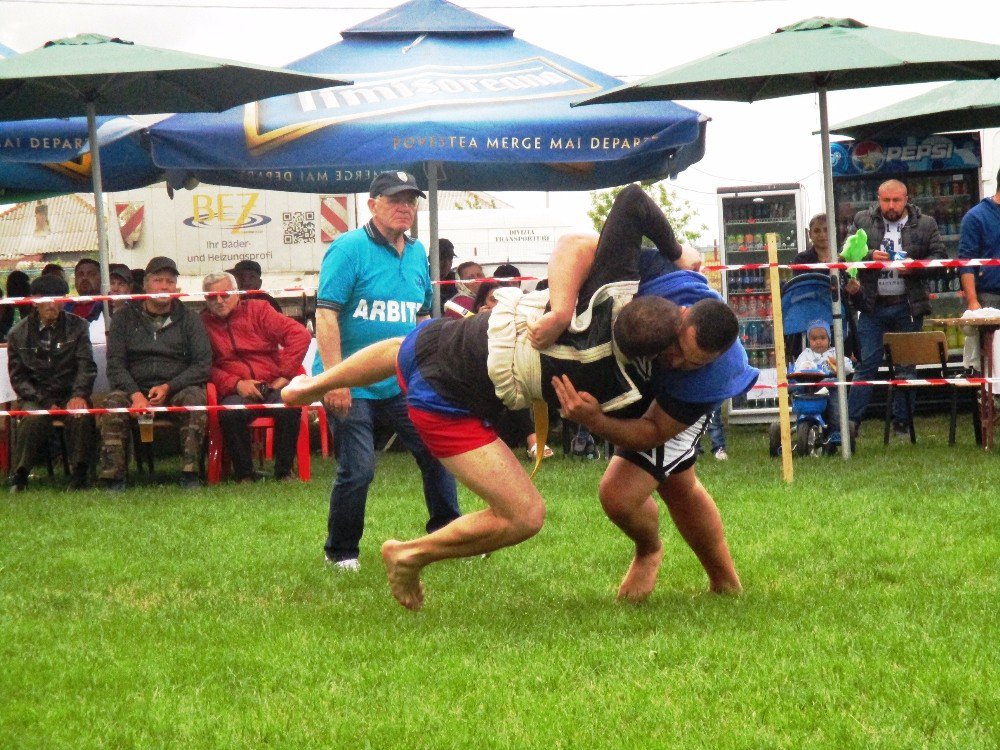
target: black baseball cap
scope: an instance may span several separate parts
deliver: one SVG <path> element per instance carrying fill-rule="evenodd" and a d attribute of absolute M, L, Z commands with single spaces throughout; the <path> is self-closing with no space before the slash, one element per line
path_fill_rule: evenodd
<path fill-rule="evenodd" d="M 454 245 L 451 241 L 445 238 L 441 238 L 438 242 L 439 256 L 453 258 L 456 256 Z"/>
<path fill-rule="evenodd" d="M 151 274 L 166 270 L 172 271 L 176 275 L 180 275 L 176 264 L 173 259 L 165 256 L 156 256 L 149 261 L 145 269 L 145 274 Z"/>
<path fill-rule="evenodd" d="M 262 268 L 258 262 L 248 259 L 244 259 L 237 262 L 229 272 L 234 273 L 242 271 L 249 271 L 261 276 L 262 272 Z"/>
<path fill-rule="evenodd" d="M 115 263 L 109 265 L 109 276 L 116 276 L 131 284 L 132 276 L 131 270 L 126 264 Z"/>
<path fill-rule="evenodd" d="M 400 171 L 388 171 L 378 174 L 372 182 L 370 188 L 370 198 L 376 198 L 380 195 L 390 196 L 405 191 L 414 191 L 421 197 L 426 198 L 425 193 L 418 188 L 415 177 L 408 173 Z"/>
<path fill-rule="evenodd" d="M 68 295 L 69 287 L 67 281 L 61 277 L 53 274 L 44 274 L 31 281 L 30 285 L 30 296 L 35 297 L 61 297 Z"/>

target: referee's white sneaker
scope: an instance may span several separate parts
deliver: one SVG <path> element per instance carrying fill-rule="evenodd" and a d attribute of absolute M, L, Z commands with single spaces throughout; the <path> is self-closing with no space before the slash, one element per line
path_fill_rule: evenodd
<path fill-rule="evenodd" d="M 328 557 L 327 557 L 325 561 L 338 571 L 349 572 L 356 572 L 360 571 L 360 564 L 358 558 L 350 558 L 336 561 Z"/>

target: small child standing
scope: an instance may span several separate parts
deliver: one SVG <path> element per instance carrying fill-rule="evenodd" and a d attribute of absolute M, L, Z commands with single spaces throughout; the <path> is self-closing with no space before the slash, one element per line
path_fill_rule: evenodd
<path fill-rule="evenodd" d="M 831 345 L 831 326 L 824 320 L 819 319 L 810 322 L 807 331 L 808 348 L 804 349 L 794 363 L 793 372 L 821 372 L 826 375 L 837 376 L 836 351 Z M 836 397 L 831 394 L 824 417 L 829 425 L 835 428 L 839 423 L 839 409 Z M 853 373 L 854 369 L 850 360 L 845 358 L 844 363 L 845 376 Z"/>

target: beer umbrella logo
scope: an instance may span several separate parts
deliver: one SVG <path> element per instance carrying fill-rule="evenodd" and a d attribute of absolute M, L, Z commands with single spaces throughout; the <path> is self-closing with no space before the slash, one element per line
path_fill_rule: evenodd
<path fill-rule="evenodd" d="M 356 72 L 335 75 L 355 80 L 355 85 L 332 88 L 275 98 L 246 105 L 244 115 L 244 131 L 250 154 L 259 155 L 321 129 L 359 120 L 409 114 L 422 110 L 467 107 L 478 108 L 594 94 L 601 88 L 596 81 L 540 55 L 495 64 L 471 66 L 422 65 L 415 68 L 386 71 L 375 74 Z"/>

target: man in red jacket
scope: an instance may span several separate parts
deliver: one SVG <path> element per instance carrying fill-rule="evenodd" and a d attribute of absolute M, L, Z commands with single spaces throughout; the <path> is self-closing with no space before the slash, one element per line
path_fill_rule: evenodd
<path fill-rule="evenodd" d="M 303 360 L 310 343 L 310 336 L 305 327 L 293 319 L 276 312 L 265 300 L 223 294 L 207 297 L 202 317 L 213 351 L 210 379 L 215 386 L 221 404 L 281 403 L 280 389 L 301 370 Z M 226 447 L 233 464 L 235 482 L 248 482 L 254 479 L 248 423 L 260 414 L 252 411 L 226 410 L 218 413 Z M 290 476 L 300 417 L 298 409 L 267 410 L 275 422 L 274 449 L 276 479 L 284 479 Z M 221 293 L 237 290 L 236 279 L 228 271 L 208 274 L 203 281 L 203 291 Z"/>

